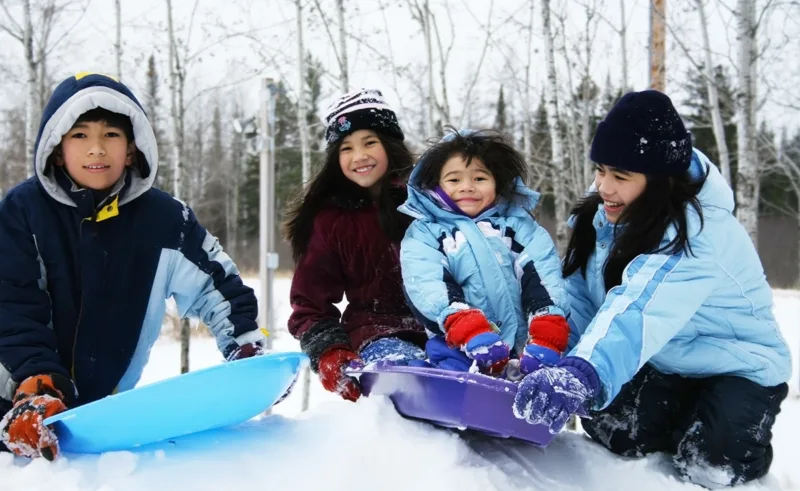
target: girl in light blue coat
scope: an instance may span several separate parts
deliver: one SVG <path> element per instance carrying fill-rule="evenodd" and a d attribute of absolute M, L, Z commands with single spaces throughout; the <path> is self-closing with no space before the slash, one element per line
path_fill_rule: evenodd
<path fill-rule="evenodd" d="M 734 216 L 734 194 L 713 164 L 691 145 L 691 139 L 668 96 L 655 91 L 626 94 L 599 125 L 590 152 L 597 169 L 593 189 L 573 210 L 572 235 L 563 265 L 572 309 L 570 351 L 557 365 L 534 372 L 522 381 L 513 407 L 517 416 L 530 422 L 548 424 L 555 433 L 581 405 L 594 411 L 582 426 L 592 438 L 617 454 L 637 457 L 653 452 L 670 453 L 681 478 L 708 487 L 730 486 L 765 476 L 772 461 L 771 429 L 787 391 L 791 368 L 789 351 L 772 313 L 772 294 L 751 239 Z"/>
<path fill-rule="evenodd" d="M 415 218 L 401 244 L 401 264 L 404 287 L 412 310 L 425 325 L 430 337 L 427 347 L 430 362 L 441 368 L 468 370 L 472 364 L 481 372 L 492 375 L 503 374 L 510 357 L 521 358 L 519 370 L 527 374 L 543 363 L 554 364 L 567 346 L 569 327 L 566 318 L 568 307 L 559 259 L 550 235 L 530 215 L 540 196 L 523 185 L 527 167 L 523 158 L 501 135 L 493 132 L 460 131 L 451 133 L 424 153 L 409 178 L 409 197 L 399 210 Z"/>

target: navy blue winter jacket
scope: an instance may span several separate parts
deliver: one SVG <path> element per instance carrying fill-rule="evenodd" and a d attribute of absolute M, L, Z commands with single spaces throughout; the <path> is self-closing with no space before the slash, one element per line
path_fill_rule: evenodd
<path fill-rule="evenodd" d="M 75 405 L 84 404 L 136 386 L 161 327 L 167 298 L 175 298 L 180 314 L 198 316 L 215 335 L 219 349 L 226 356 L 239 345 L 259 339 L 256 299 L 251 289 L 243 284 L 233 263 L 214 238 L 198 222 L 189 207 L 153 186 L 158 162 L 155 137 L 141 106 L 125 86 L 103 75 L 76 75 L 59 84 L 44 111 L 35 149 L 36 176 L 11 189 L 0 203 L 0 400 L 0 415 L 22 379 L 41 373 L 56 373 L 71 377 L 77 390 Z M 96 204 L 93 191 L 77 188 L 61 167 L 47 168 L 47 158 L 81 114 L 98 106 L 128 116 L 132 121 L 140 165 L 130 168 L 108 197 Z"/>

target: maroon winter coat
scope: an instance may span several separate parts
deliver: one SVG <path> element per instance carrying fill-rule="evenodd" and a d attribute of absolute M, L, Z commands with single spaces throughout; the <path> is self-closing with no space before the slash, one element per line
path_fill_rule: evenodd
<path fill-rule="evenodd" d="M 403 291 L 399 257 L 399 243 L 392 243 L 380 228 L 378 208 L 372 203 L 358 207 L 348 208 L 331 205 L 316 216 L 308 247 L 296 265 L 290 292 L 290 300 L 293 311 L 288 322 L 289 331 L 301 341 L 301 349 L 311 357 L 312 368 L 316 369 L 319 356 L 332 347 L 345 347 L 358 352 L 368 342 L 381 337 L 396 336 L 413 342 L 423 348 L 427 337 L 421 324 L 416 321 L 407 305 Z M 342 301 L 344 293 L 348 303 L 343 314 L 333 305 Z"/>

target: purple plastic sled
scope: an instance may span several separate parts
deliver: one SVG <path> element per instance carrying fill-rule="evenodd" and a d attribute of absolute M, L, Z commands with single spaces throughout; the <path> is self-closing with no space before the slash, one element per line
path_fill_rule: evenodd
<path fill-rule="evenodd" d="M 364 395 L 383 395 L 389 397 L 398 412 L 404 417 L 425 420 L 444 427 L 477 430 L 497 437 L 514 438 L 544 447 L 554 438 L 546 426 L 530 424 L 513 416 L 512 407 L 517 388 L 515 383 L 478 374 L 429 368 L 400 366 L 369 367 L 358 369 L 347 369 L 347 373 L 359 378 Z"/>

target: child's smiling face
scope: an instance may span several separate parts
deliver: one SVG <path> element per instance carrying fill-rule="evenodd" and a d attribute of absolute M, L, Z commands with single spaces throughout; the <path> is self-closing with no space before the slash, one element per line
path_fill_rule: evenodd
<path fill-rule="evenodd" d="M 463 155 L 457 154 L 452 156 L 447 160 L 442 168 L 439 181 L 439 186 L 458 206 L 464 213 L 473 218 L 496 201 L 496 183 L 494 177 L 479 158 L 473 157 L 468 164 Z"/>
<path fill-rule="evenodd" d="M 371 130 L 359 130 L 350 134 L 342 140 L 339 150 L 339 160 L 341 169 L 346 178 L 367 189 L 375 190 L 380 180 L 386 173 L 388 169 L 388 158 L 385 148 L 375 132 Z"/>
<path fill-rule="evenodd" d="M 609 223 L 616 223 L 624 209 L 638 198 L 644 191 L 647 184 L 647 180 L 644 174 L 622 170 L 608 165 L 597 164 L 595 175 L 595 185 L 600 196 L 604 202 L 604 209 Z"/>
<path fill-rule="evenodd" d="M 76 123 L 61 139 L 61 155 L 56 159 L 56 164 L 64 167 L 72 180 L 81 187 L 101 191 L 110 190 L 121 177 L 126 167 L 131 165 L 135 151 L 135 146 L 134 142 L 129 142 L 123 130 L 110 125 L 104 121 L 87 121 Z"/>

